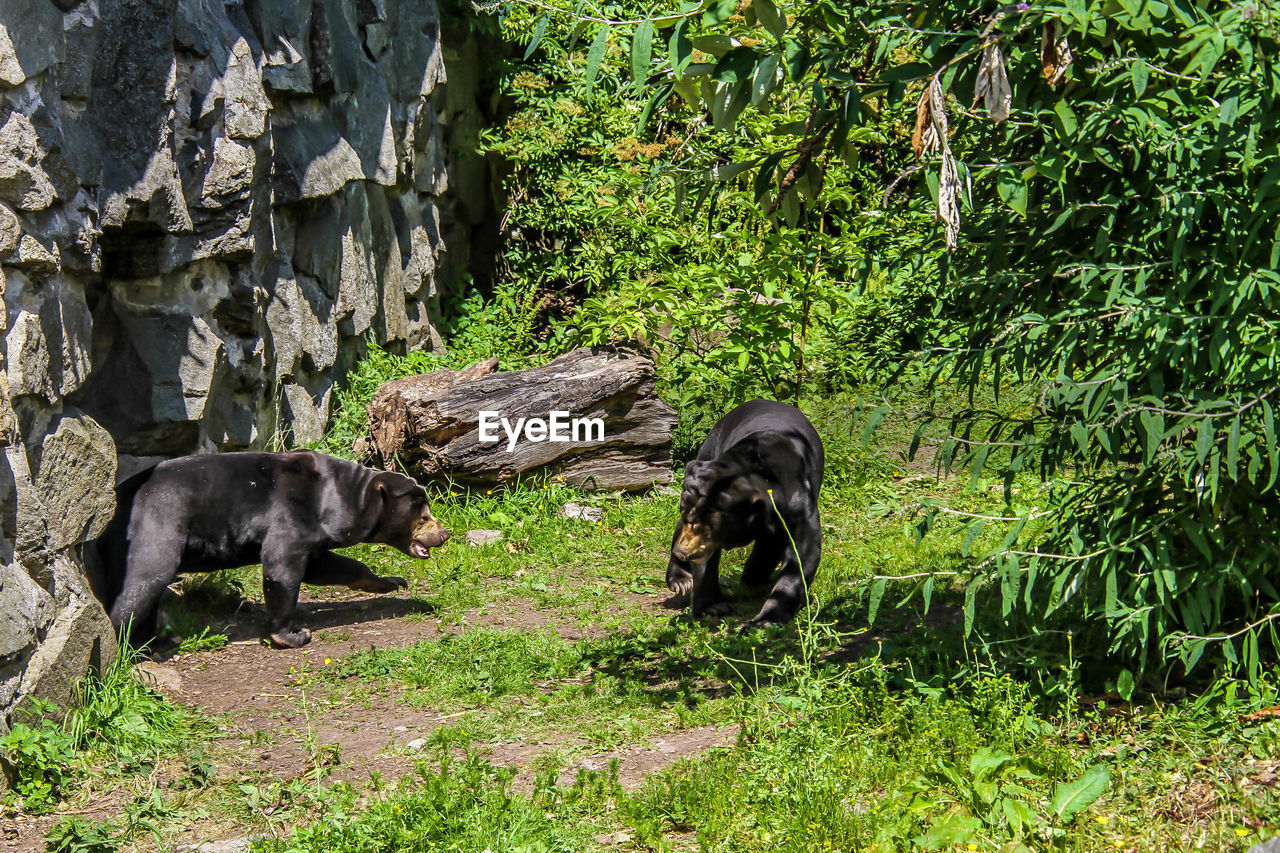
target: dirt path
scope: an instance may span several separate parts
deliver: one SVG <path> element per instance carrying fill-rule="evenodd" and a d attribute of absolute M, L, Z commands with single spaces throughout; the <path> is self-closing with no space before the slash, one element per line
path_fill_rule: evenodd
<path fill-rule="evenodd" d="M 326 689 L 308 685 L 314 672 L 366 649 L 402 647 L 480 626 L 516 630 L 553 630 L 567 641 L 581 640 L 591 632 L 557 614 L 518 604 L 467 612 L 445 624 L 430 612 L 394 596 L 372 598 L 325 590 L 319 595 L 303 593 L 299 621 L 313 629 L 313 641 L 302 649 L 271 649 L 256 639 L 262 614 L 259 605 L 246 604 L 230 622 L 215 626 L 231 639 L 227 647 L 143 662 L 139 667 L 157 691 L 169 699 L 223 720 L 233 747 L 217 769 L 218 777 L 248 782 L 270 779 L 284 783 L 314 771 L 316 756 L 325 764 L 325 780 L 363 785 L 376 773 L 389 782 L 413 771 L 421 756 L 413 749 L 435 729 L 466 712 L 448 714 L 412 706 L 404 689 L 364 693 L 358 702 L 329 702 Z M 579 770 L 603 770 L 616 759 L 621 786 L 630 790 L 641 786 L 646 776 L 682 758 L 734 742 L 736 726 L 708 727 L 669 731 L 653 741 L 581 755 L 587 742 L 572 735 L 534 737 L 514 743 L 474 744 L 492 763 L 517 768 L 516 789 L 531 790 L 538 758 L 551 750 L 575 749 L 579 754 L 562 772 L 561 781 L 570 782 Z M 0 822 L 0 850 L 43 851 L 43 836 L 59 815 Z M 225 828 L 193 826 L 176 841 L 180 846 L 235 836 Z M 76 813 L 100 820 L 119 811 L 124 803 L 105 796 Z M 655 596 L 625 596 L 644 609 L 662 613 L 662 603 Z M 166 782 L 161 772 L 154 781 L 162 790 Z"/>

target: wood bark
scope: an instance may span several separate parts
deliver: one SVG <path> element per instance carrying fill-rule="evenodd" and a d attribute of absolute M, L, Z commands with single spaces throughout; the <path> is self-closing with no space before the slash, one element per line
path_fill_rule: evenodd
<path fill-rule="evenodd" d="M 495 372 L 496 358 L 460 371 L 439 371 L 394 381 L 381 387 L 369 407 L 369 446 L 375 464 L 400 469 L 422 481 L 448 482 L 471 487 L 489 487 L 550 475 L 585 489 L 633 492 L 672 482 L 672 435 L 677 419 L 675 411 L 655 394 L 652 361 L 637 355 L 585 348 L 570 352 L 543 366 L 519 371 Z M 498 442 L 480 442 L 480 412 L 496 412 L 514 427 L 519 418 L 549 420 L 553 411 L 566 413 L 562 418 L 601 418 L 604 423 L 604 440 L 530 441 L 523 433 L 510 451 L 506 430 L 497 427 Z"/>

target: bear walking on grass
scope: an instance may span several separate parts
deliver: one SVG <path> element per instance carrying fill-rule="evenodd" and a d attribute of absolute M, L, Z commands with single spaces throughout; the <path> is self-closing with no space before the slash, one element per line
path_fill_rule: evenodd
<path fill-rule="evenodd" d="M 807 417 L 792 405 L 757 399 L 743 404 L 724 416 L 711 431 L 695 459 L 686 467 L 679 519 L 673 538 L 666 583 L 674 593 L 688 597 L 693 615 L 723 616 L 732 609 L 723 597 L 718 573 L 721 550 L 755 543 L 743 569 L 743 582 L 750 586 L 763 587 L 780 565 L 776 583 L 758 614 L 744 626 L 744 630 L 788 621 L 793 617 L 815 575 L 821 552 L 821 530 L 817 499 L 823 476 L 824 452 L 821 440 Z"/>

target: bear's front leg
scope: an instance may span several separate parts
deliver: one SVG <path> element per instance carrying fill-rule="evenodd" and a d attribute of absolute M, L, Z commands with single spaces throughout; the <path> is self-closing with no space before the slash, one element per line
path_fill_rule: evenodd
<path fill-rule="evenodd" d="M 732 605 L 724 599 L 718 574 L 721 551 L 717 550 L 710 555 L 706 561 L 693 563 L 693 587 L 691 607 L 692 615 L 696 617 L 704 615 L 715 617 L 724 616 L 732 611 Z"/>
<path fill-rule="evenodd" d="M 409 583 L 404 579 L 394 576 L 380 576 L 371 571 L 366 565 L 358 560 L 324 550 L 313 556 L 308 563 L 303 582 L 315 585 L 342 585 L 352 589 L 369 593 L 381 594 L 407 588 Z"/>
<path fill-rule="evenodd" d="M 267 623 L 267 632 L 271 642 L 276 647 L 297 648 L 310 642 L 312 634 L 306 629 L 297 627 L 295 622 L 298 596 L 308 561 L 305 553 L 298 553 L 285 550 L 278 551 L 263 546 L 263 586 Z"/>
<path fill-rule="evenodd" d="M 691 601 L 694 582 L 692 566 L 687 560 L 680 559 L 672 555 L 669 560 L 666 576 L 666 582 L 669 590 L 678 596 L 682 596 Z M 682 532 L 683 521 L 679 521 L 676 526 L 669 552 L 674 550 Z"/>

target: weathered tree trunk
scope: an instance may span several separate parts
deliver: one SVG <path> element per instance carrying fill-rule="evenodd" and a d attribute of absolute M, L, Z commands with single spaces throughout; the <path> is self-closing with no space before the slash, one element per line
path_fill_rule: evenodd
<path fill-rule="evenodd" d="M 640 356 L 580 348 L 540 367 L 514 372 L 493 372 L 496 358 L 460 371 L 437 371 L 384 384 L 369 407 L 370 448 L 376 461 L 386 467 L 399 466 L 418 479 L 451 482 L 473 487 L 512 483 L 519 478 L 550 474 L 583 488 L 614 491 L 636 491 L 672 481 L 671 441 L 677 417 L 673 409 L 655 395 L 652 362 Z M 527 428 L 531 419 L 549 423 L 555 413 L 564 426 L 553 441 L 537 427 Z M 482 441 L 481 412 L 488 412 L 486 436 L 496 441 Z M 600 419 L 594 426 L 571 425 L 576 419 Z M 525 425 L 514 439 L 517 424 Z"/>

